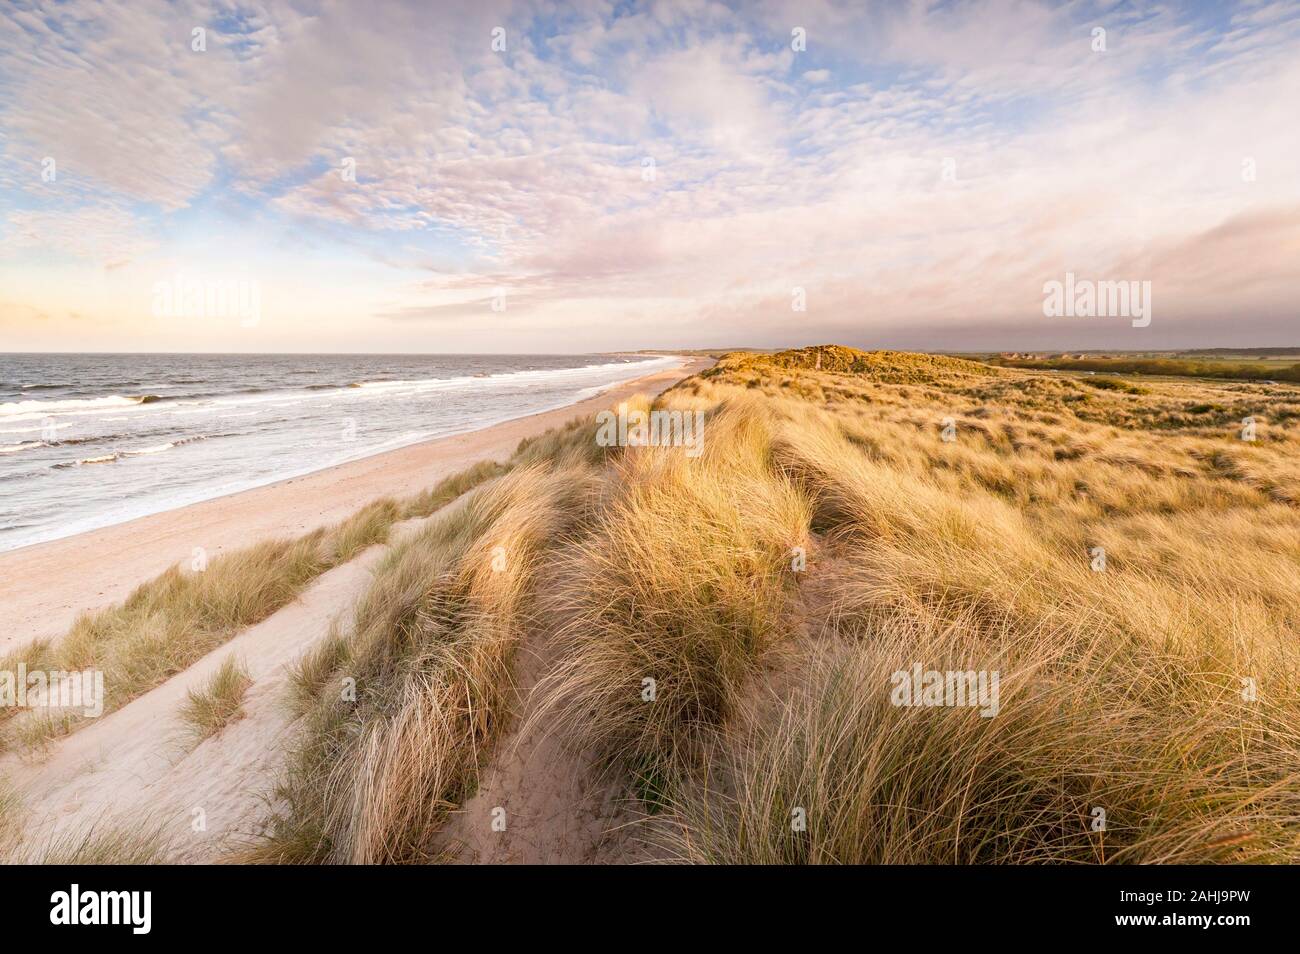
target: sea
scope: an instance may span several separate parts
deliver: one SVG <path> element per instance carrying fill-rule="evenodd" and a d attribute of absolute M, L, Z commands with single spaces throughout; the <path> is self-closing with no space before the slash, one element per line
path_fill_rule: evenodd
<path fill-rule="evenodd" d="M 581 401 L 617 384 L 681 362 L 672 356 L 620 355 L 235 355 L 213 354 L 0 354 L 0 552 L 59 538 L 303 474 L 430 439 L 469 431 Z"/>

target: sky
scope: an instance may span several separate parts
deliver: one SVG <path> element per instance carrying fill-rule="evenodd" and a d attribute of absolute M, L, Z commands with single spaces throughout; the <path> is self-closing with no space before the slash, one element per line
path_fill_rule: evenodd
<path fill-rule="evenodd" d="M 0 351 L 590 352 L 643 348 L 782 347 L 818 343 L 944 351 L 1300 345 L 1300 3 L 951 2 L 497 2 L 37 2 L 0 3 Z M 1069 274 L 1084 282 L 1149 282 L 1150 318 L 1045 315 L 1045 287 Z"/>

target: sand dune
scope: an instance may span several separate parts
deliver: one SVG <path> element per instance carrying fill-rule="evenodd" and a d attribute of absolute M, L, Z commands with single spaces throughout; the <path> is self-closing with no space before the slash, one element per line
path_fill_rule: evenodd
<path fill-rule="evenodd" d="M 188 578 L 173 601 L 131 600 L 129 624 L 62 647 L 139 663 L 156 628 L 192 651 L 108 715 L 41 746 L 30 731 L 10 734 L 22 746 L 0 760 L 0 780 L 19 790 L 23 857 L 69 857 L 68 836 L 125 827 L 122 838 L 73 858 L 292 863 L 1121 863 L 1294 862 L 1296 805 L 1295 502 L 1296 391 L 1178 380 L 1127 383 L 996 368 L 962 359 L 821 347 L 768 355 L 734 354 L 660 398 L 655 411 L 708 411 L 709 441 L 695 459 L 673 446 L 602 441 L 599 421 L 575 420 L 515 449 L 504 466 L 474 467 L 411 505 L 380 504 L 382 535 L 359 529 L 309 541 L 327 560 L 283 600 L 254 603 L 259 569 Z M 202 721 L 204 741 L 184 741 L 181 706 L 235 658 L 247 669 L 240 719 Z M 199 659 L 202 607 L 233 605 L 220 648 Z M 1233 424 L 1249 411 L 1267 423 L 1267 438 L 1244 448 Z M 136 824 L 160 824 L 169 843 L 160 855 Z"/>

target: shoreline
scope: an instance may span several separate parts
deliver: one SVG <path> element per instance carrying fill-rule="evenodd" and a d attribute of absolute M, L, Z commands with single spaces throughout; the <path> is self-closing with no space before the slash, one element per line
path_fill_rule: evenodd
<path fill-rule="evenodd" d="M 209 558 L 276 536 L 297 536 L 343 519 L 379 497 L 407 497 L 480 460 L 508 458 L 521 440 L 638 393 L 655 395 L 713 363 L 710 359 L 684 357 L 683 363 L 608 387 L 593 397 L 474 430 L 423 441 L 265 484 L 98 528 L 0 553 L 0 654 L 37 639 L 63 635 L 81 611 L 98 609 L 122 601 L 136 586 L 180 562 L 189 563 L 197 547 Z"/>
<path fill-rule="evenodd" d="M 152 500 L 118 501 L 93 514 L 65 521 L 60 526 L 46 526 L 20 537 L 20 542 L 12 546 L 6 538 L 0 549 L 1 555 L 127 523 L 134 520 L 310 475 L 338 466 L 418 444 L 469 433 L 580 403 L 611 389 L 672 367 L 665 359 L 674 358 L 681 364 L 691 360 L 691 356 L 655 355 L 655 367 L 643 369 L 634 378 L 581 388 L 575 396 L 563 397 L 521 412 L 515 409 L 487 415 L 471 422 L 439 428 L 440 432 L 415 435 L 394 435 L 373 446 L 347 454 L 330 455 L 330 461 L 299 462 L 276 473 L 249 478 L 230 475 L 219 484 L 191 488 L 174 495 L 155 495 Z M 111 452 L 104 460 L 132 456 L 143 451 Z M 182 435 L 175 438 L 180 444 L 204 438 L 208 435 Z M 106 395 L 84 401 L 117 399 L 135 401 L 140 398 L 125 398 L 120 395 Z M 473 377 L 507 377 L 522 372 L 501 372 Z M 227 399 L 254 392 L 231 392 L 217 397 Z M 283 392 L 286 397 L 298 396 L 301 390 L 290 388 Z M 181 394 L 176 398 L 183 404 L 188 403 L 190 396 Z M 469 375 L 444 379 L 469 381 Z M 336 390 L 367 386 L 354 383 Z"/>

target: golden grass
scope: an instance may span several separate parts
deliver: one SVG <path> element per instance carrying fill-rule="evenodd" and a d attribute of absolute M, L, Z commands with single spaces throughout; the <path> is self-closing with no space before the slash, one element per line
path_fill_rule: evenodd
<path fill-rule="evenodd" d="M 302 683 L 319 685 L 315 705 L 306 716 L 305 736 L 279 794 L 288 810 L 271 822 L 268 837 L 251 848 L 240 860 L 288 862 L 428 862 L 442 856 L 433 839 L 446 813 L 473 791 L 479 765 L 504 723 L 512 657 L 524 629 L 529 592 L 545 550 L 571 532 L 591 504 L 592 480 L 580 471 L 524 465 L 435 519 L 420 533 L 394 547 L 377 571 L 373 585 L 357 605 L 354 623 L 344 645 L 326 649 L 328 663 L 313 658 L 303 669 Z M 333 676 L 321 676 L 328 664 Z"/>
<path fill-rule="evenodd" d="M 231 654 L 201 687 L 190 690 L 178 713 L 195 741 L 201 741 L 218 733 L 225 727 L 243 716 L 243 698 L 253 681 L 244 664 Z"/>
<path fill-rule="evenodd" d="M 12 673 L 16 684 L 20 664 L 25 665 L 28 671 L 37 670 L 45 671 L 54 668 L 51 664 L 53 657 L 51 650 L 52 640 L 40 639 L 0 656 L 0 673 Z M 6 731 L 8 722 L 24 711 L 14 706 L 0 706 L 0 751 L 4 750 L 8 735 Z"/>
<path fill-rule="evenodd" d="M 937 391 L 821 375 L 807 385 L 783 386 L 777 371 L 755 389 L 748 364 L 685 388 L 695 399 L 726 400 L 740 388 L 767 394 L 769 414 L 786 422 L 774 442 L 775 473 L 796 482 L 814 500 L 814 527 L 825 543 L 817 579 L 821 636 L 777 699 L 760 688 L 712 743 L 707 776 L 695 772 L 673 791 L 665 838 L 671 856 L 695 862 L 1292 862 L 1300 858 L 1300 651 L 1293 634 L 1300 615 L 1300 515 L 1275 490 L 1297 474 L 1294 431 L 1278 427 L 1265 443 L 1242 446 L 1234 430 L 1215 435 L 1171 419 L 1149 432 L 1084 421 L 1060 407 L 1042 415 L 1026 374 L 1022 407 L 1008 411 L 970 405 L 987 384 L 950 382 Z M 906 708 L 890 704 L 891 675 L 920 663 L 927 669 L 1000 671 L 1001 711 L 987 720 L 969 708 Z M 1157 409 L 1183 399 L 1178 383 L 1118 393 Z M 1271 480 L 1243 480 L 1215 455 L 1267 460 Z M 943 442 L 937 425 L 945 416 L 956 422 L 957 441 Z M 1106 810 L 1106 830 L 1093 831 L 1093 811 Z M 1106 551 L 1105 570 L 1093 569 L 1095 546 Z M 806 831 L 791 825 L 795 808 L 805 811 Z"/>
<path fill-rule="evenodd" d="M 592 532 L 570 550 L 560 593 L 567 621 L 562 632 L 564 662 L 546 681 L 550 704 L 573 736 L 639 775 L 641 783 L 652 787 L 670 771 L 697 762 L 702 734 L 728 717 L 733 701 L 782 633 L 784 602 L 794 583 L 793 548 L 806 547 L 810 508 L 796 487 L 769 469 L 771 432 L 760 407 L 743 401 L 718 409 L 706 423 L 707 447 L 698 460 L 652 448 L 631 448 L 613 468 L 603 510 Z"/>
<path fill-rule="evenodd" d="M 433 487 L 409 498 L 402 504 L 402 519 L 426 518 L 470 490 L 507 472 L 511 466 L 492 461 L 481 461 L 444 479 Z"/>
<path fill-rule="evenodd" d="M 1082 379 L 929 356 L 819 348 L 768 356 L 733 354 L 664 394 L 654 406 L 707 412 L 703 455 L 691 458 L 679 447 L 600 448 L 591 417 L 522 443 L 508 465 L 489 465 L 399 511 L 411 516 L 461 497 L 388 553 L 346 627 L 335 628 L 292 669 L 293 701 L 302 729 L 265 836 L 236 860 L 284 862 L 414 862 L 442 860 L 441 824 L 470 794 L 512 714 L 512 661 L 530 631 L 557 633 L 535 713 L 644 799 L 664 857 L 700 863 L 1037 863 L 1300 862 L 1300 836 L 1300 388 L 1186 379 Z M 998 711 L 893 705 L 893 675 L 915 667 L 1000 674 Z M 1242 418 L 1257 421 L 1257 440 L 1242 440 Z"/>
<path fill-rule="evenodd" d="M 933 382 L 954 375 L 984 377 L 996 376 L 1000 373 L 990 366 L 970 360 L 939 355 L 877 351 L 868 352 L 837 345 L 822 345 L 771 353 L 734 352 L 725 356 L 718 364 L 698 375 L 702 380 L 721 376 L 730 377 L 750 373 L 760 379 L 780 371 L 809 371 L 827 375 L 840 374 L 857 376 L 875 381 L 899 384 Z M 755 378 L 746 377 L 745 383 Z"/>
<path fill-rule="evenodd" d="M 519 448 L 528 482 L 588 485 L 581 504 L 547 505 L 551 512 L 578 513 L 489 612 L 475 600 L 473 558 L 497 533 L 474 502 L 393 558 L 358 609 L 354 636 L 331 638 L 299 666 L 309 734 L 283 794 L 290 808 L 251 857 L 279 861 L 411 861 L 439 859 L 437 828 L 465 798 L 509 715 L 510 656 L 542 610 L 558 612 L 556 662 L 543 679 L 535 717 L 590 752 L 646 802 L 659 848 L 669 860 L 738 863 L 958 863 L 1293 862 L 1300 859 L 1300 649 L 1300 515 L 1278 490 L 1298 475 L 1287 393 L 1215 393 L 1202 382 L 1098 387 L 945 359 L 835 351 L 781 356 L 729 355 L 712 374 L 676 386 L 656 406 L 707 410 L 705 453 L 693 460 L 676 448 L 595 449 L 592 423 L 578 421 Z M 923 668 L 1000 673 L 999 712 L 985 719 L 973 708 L 894 706 L 892 673 Z M 1251 400 L 1276 421 L 1265 440 L 1243 448 L 1233 428 L 1216 429 L 1184 411 L 1190 390 L 1227 408 Z M 337 679 L 357 673 L 358 703 L 339 703 Z M 810 556 L 802 573 L 791 564 L 796 546 Z"/>
<path fill-rule="evenodd" d="M 1295 739 L 1287 727 L 1295 708 L 1264 690 L 1259 701 L 1246 702 L 1233 675 L 1207 671 L 1194 660 L 1175 653 L 1160 654 L 1123 640 L 1100 638 L 1088 627 L 1066 634 L 1057 626 L 1027 630 L 1021 622 L 900 615 L 859 627 L 854 641 L 836 642 L 814 654 L 800 685 L 718 742 L 708 776 L 683 789 L 663 830 L 673 855 L 684 860 L 730 863 L 1119 863 L 1295 862 L 1298 850 Z M 917 662 L 941 671 L 996 670 L 1002 672 L 998 714 L 985 719 L 973 708 L 905 708 L 890 704 L 891 674 Z M 1105 830 L 1092 830 L 1096 810 L 1105 811 Z M 803 809 L 805 828 L 794 826 L 795 809 Z"/>
<path fill-rule="evenodd" d="M 562 427 L 549 429 L 540 435 L 522 439 L 511 459 L 511 464 L 516 466 L 539 464 L 572 467 L 600 467 L 618 458 L 621 454 L 621 448 L 597 444 L 598 423 L 596 414 L 574 417 Z M 648 410 L 652 403 L 642 395 L 634 395 L 619 404 L 629 413 Z"/>

